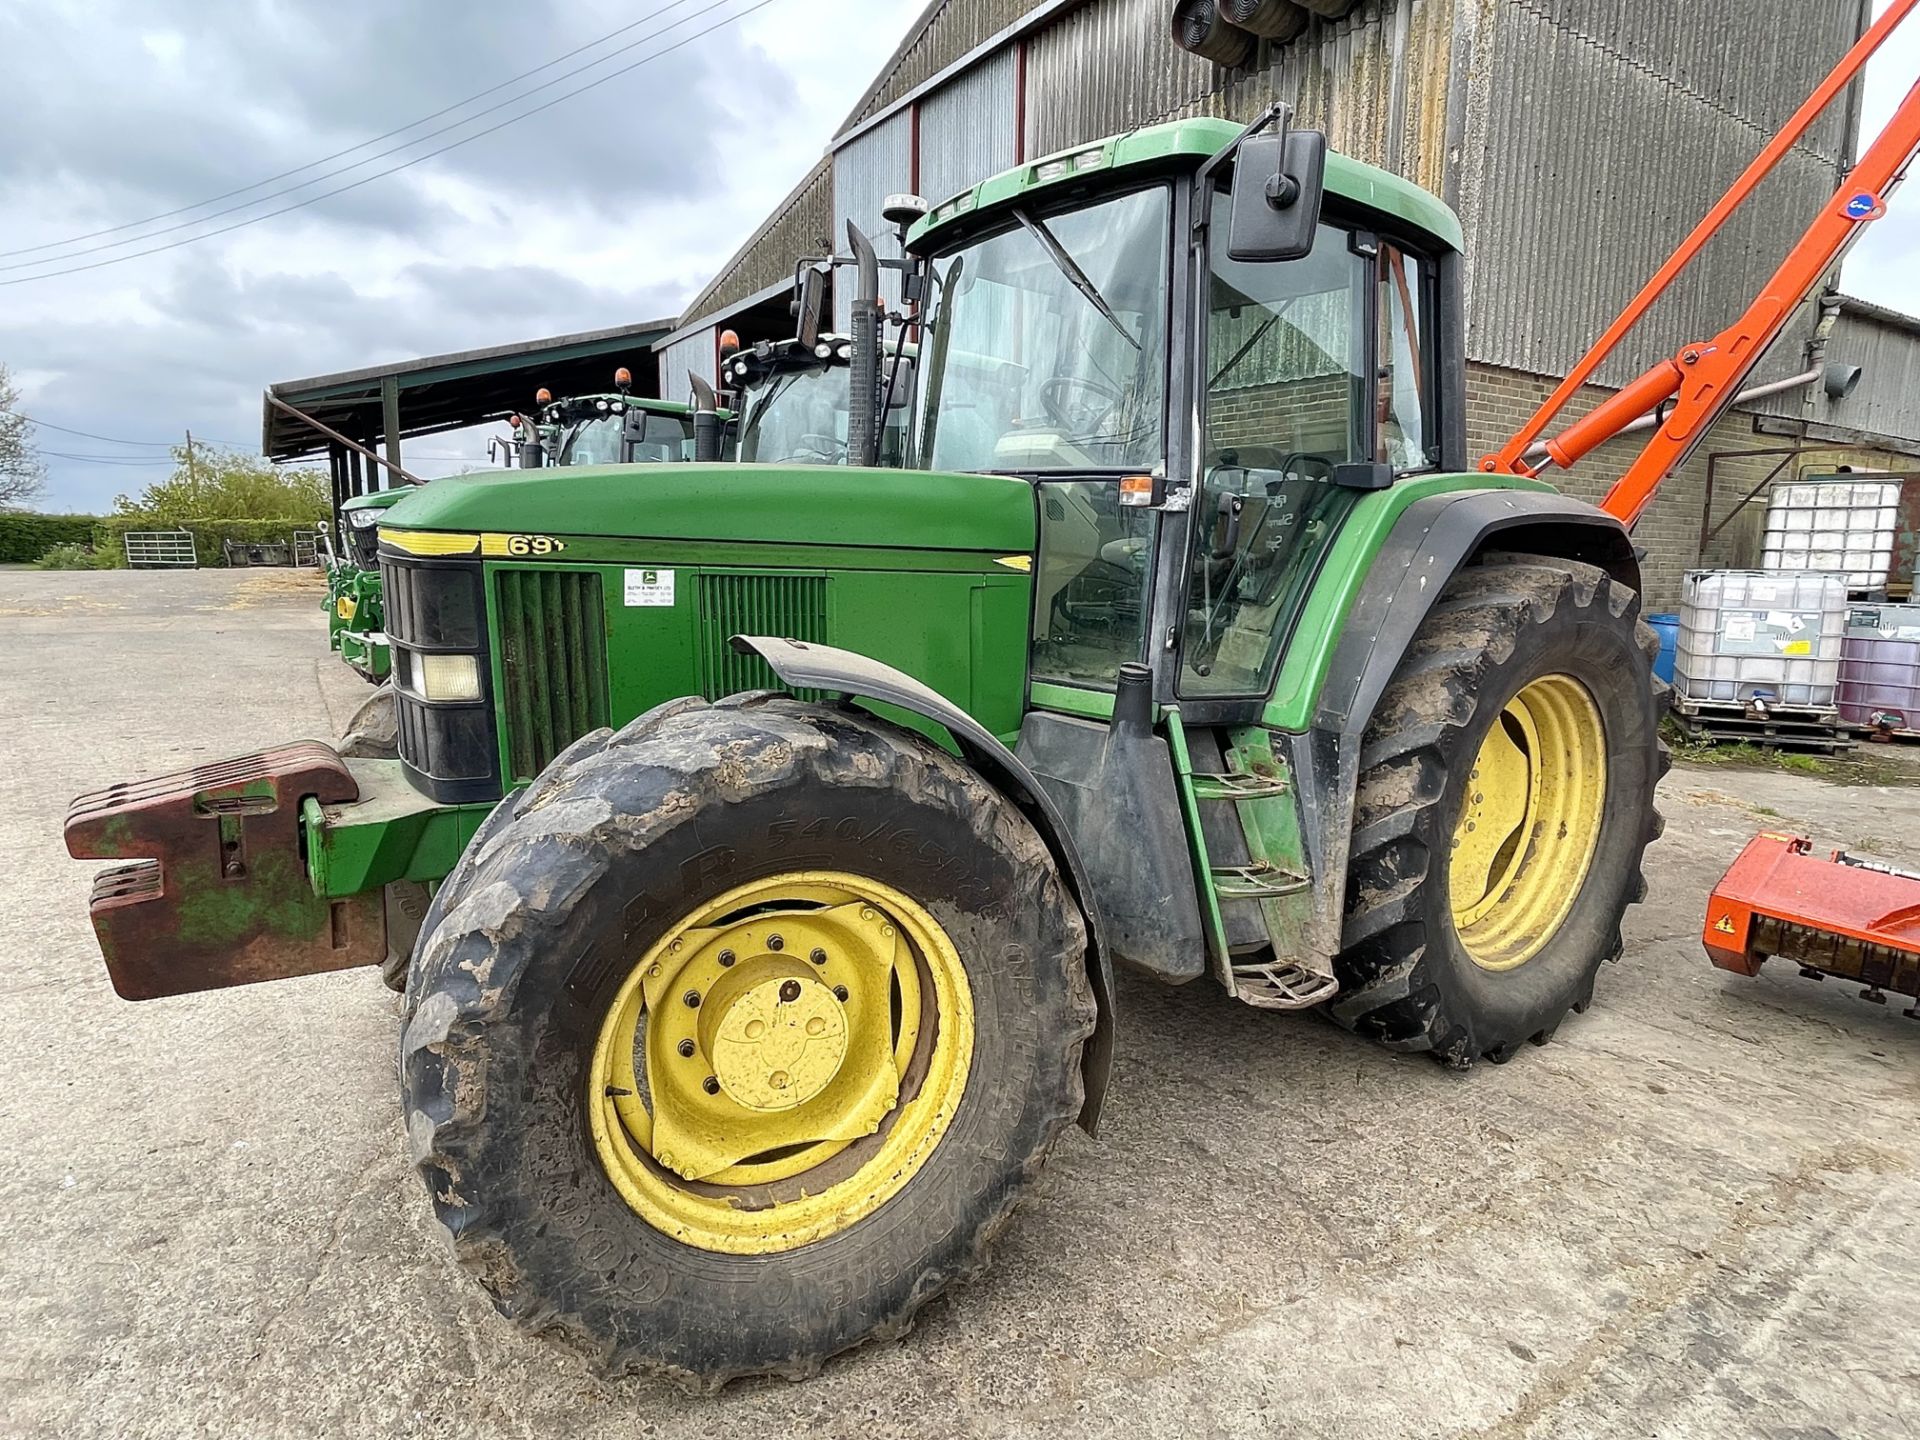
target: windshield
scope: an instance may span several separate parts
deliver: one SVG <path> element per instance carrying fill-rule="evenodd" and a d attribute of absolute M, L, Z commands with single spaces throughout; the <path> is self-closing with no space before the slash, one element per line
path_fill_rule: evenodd
<path fill-rule="evenodd" d="M 1144 469 L 1162 461 L 1168 269 L 1168 191 L 1155 187 L 1079 210 L 1045 217 L 1017 212 L 1013 227 L 934 262 L 930 333 L 920 344 L 925 369 L 917 388 L 914 428 L 921 465 L 946 471 Z"/>
<path fill-rule="evenodd" d="M 626 463 L 660 463 L 680 461 L 691 457 L 692 431 L 690 418 L 636 411 L 625 415 L 613 414 L 598 416 L 575 424 L 564 439 L 556 464 L 566 466 Z M 622 453 L 623 428 L 630 422 L 642 428 L 640 438 Z"/>
<path fill-rule="evenodd" d="M 779 372 L 751 388 L 744 402 L 738 457 L 745 463 L 846 464 L 850 368 L 840 364 Z"/>

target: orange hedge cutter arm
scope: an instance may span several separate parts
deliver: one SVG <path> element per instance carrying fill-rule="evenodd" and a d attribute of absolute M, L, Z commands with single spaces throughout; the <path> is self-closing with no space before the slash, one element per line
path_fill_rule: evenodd
<path fill-rule="evenodd" d="M 1748 196 L 1920 1 L 1894 0 L 1632 301 L 1521 430 L 1480 464 L 1484 472 L 1536 476 L 1551 464 L 1565 469 L 1641 417 L 1673 402 L 1638 458 L 1608 491 L 1601 506 L 1631 526 L 1651 500 L 1659 485 L 1686 457 L 1734 399 L 1755 364 L 1871 220 L 1878 219 L 1920 147 L 1920 80 L 1909 90 L 1896 113 L 1742 316 L 1710 341 L 1687 344 L 1544 444 L 1545 457 L 1527 457 L 1552 421 Z"/>

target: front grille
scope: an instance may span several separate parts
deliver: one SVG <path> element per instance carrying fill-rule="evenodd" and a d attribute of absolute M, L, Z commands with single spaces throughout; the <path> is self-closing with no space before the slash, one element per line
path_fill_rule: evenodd
<path fill-rule="evenodd" d="M 602 579 L 598 572 L 563 570 L 503 570 L 497 575 L 496 608 L 504 706 L 508 730 L 509 783 L 534 779 L 573 740 L 608 723 L 606 639 Z"/>
<path fill-rule="evenodd" d="M 376 526 L 355 526 L 350 523 L 347 528 L 351 560 L 357 568 L 371 570 L 378 566 L 378 535 Z"/>
<path fill-rule="evenodd" d="M 823 576 L 776 573 L 704 573 L 701 578 L 704 692 L 710 700 L 746 690 L 783 688 L 772 670 L 758 655 L 736 653 L 728 643 L 732 635 L 757 635 L 820 643 L 827 640 L 827 579 Z"/>

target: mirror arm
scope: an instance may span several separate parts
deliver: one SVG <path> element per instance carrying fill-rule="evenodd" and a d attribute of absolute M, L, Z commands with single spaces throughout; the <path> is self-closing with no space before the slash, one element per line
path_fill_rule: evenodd
<path fill-rule="evenodd" d="M 1195 176 L 1195 197 L 1204 197 L 1209 194 L 1213 177 L 1218 170 L 1234 157 L 1246 141 L 1277 123 L 1283 139 L 1291 124 L 1292 106 L 1285 102 L 1277 101 L 1271 104 L 1224 147 L 1202 164 Z M 1211 209 L 1209 205 L 1195 203 L 1192 227 L 1195 243 L 1210 224 Z"/>

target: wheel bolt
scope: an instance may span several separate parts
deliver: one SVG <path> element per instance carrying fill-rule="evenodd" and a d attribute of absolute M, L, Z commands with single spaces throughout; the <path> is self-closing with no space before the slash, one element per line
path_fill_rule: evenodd
<path fill-rule="evenodd" d="M 844 985 L 839 985 L 834 987 L 833 993 L 840 1002 L 845 1003 L 849 997 L 849 993 L 847 989 Z"/>
<path fill-rule="evenodd" d="M 781 1001 L 787 1003 L 791 1003 L 799 998 L 801 993 L 799 981 L 790 979 L 782 983 L 778 993 Z"/>
<path fill-rule="evenodd" d="M 809 959 L 816 965 L 824 965 L 828 960 L 827 952 L 822 948 L 815 948 L 811 951 Z"/>
<path fill-rule="evenodd" d="M 717 963 L 723 967 L 730 967 L 736 962 L 735 952 L 730 949 L 723 949 L 717 956 Z"/>
<path fill-rule="evenodd" d="M 700 993 L 696 990 L 688 990 L 683 997 L 683 1002 L 689 1008 L 697 1008 L 701 1002 Z"/>
<path fill-rule="evenodd" d="M 684 1058 L 691 1058 L 695 1053 L 695 1043 L 691 1038 L 681 1040 L 677 1047 L 679 1055 Z"/>
<path fill-rule="evenodd" d="M 721 1087 L 716 1077 L 708 1076 L 702 1082 L 702 1088 L 707 1095 L 716 1095 Z"/>
<path fill-rule="evenodd" d="M 766 945 L 769 950 L 777 952 L 784 948 L 784 938 L 778 934 L 770 934 L 767 938 Z"/>

